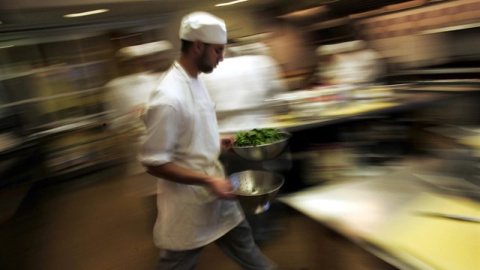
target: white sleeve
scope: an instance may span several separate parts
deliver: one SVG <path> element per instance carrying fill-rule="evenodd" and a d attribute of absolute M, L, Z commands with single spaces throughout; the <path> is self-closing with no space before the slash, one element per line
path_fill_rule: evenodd
<path fill-rule="evenodd" d="M 182 117 L 180 111 L 170 105 L 158 105 L 153 107 L 149 107 L 145 116 L 144 117 L 144 121 L 147 128 L 146 134 L 141 146 L 139 156 L 139 160 L 143 165 L 158 166 L 172 161 L 175 151 L 175 146 L 180 136 L 182 123 L 181 119 Z"/>

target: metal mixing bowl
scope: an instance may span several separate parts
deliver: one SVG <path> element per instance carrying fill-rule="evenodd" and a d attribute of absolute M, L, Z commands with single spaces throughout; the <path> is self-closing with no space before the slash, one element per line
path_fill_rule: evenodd
<path fill-rule="evenodd" d="M 287 132 L 281 132 L 284 136 L 283 140 L 279 140 L 272 143 L 254 146 L 233 146 L 232 148 L 234 152 L 243 158 L 248 160 L 257 161 L 261 161 L 273 159 L 280 155 L 284 151 L 288 144 L 290 137 L 291 139 L 291 134 Z"/>
<path fill-rule="evenodd" d="M 234 191 L 243 209 L 246 214 L 258 214 L 267 211 L 270 205 L 270 203 L 274 198 L 278 191 L 284 183 L 284 179 L 281 175 L 267 171 L 248 170 L 230 174 L 229 179 L 234 187 Z"/>

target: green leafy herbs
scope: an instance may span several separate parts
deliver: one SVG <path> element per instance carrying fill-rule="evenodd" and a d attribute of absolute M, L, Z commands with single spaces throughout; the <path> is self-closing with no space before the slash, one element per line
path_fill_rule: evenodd
<path fill-rule="evenodd" d="M 282 139 L 286 136 L 279 130 L 270 128 L 265 128 L 261 129 L 255 129 L 248 131 L 240 131 L 236 133 L 235 144 L 233 145 L 242 147 L 243 146 L 255 146 L 259 145 L 268 144 Z"/>

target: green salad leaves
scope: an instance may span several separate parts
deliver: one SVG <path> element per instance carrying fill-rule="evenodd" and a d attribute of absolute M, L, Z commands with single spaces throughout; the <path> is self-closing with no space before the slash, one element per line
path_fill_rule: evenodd
<path fill-rule="evenodd" d="M 241 146 L 239 147 L 248 146 L 255 146 L 260 145 L 267 144 L 283 139 L 285 136 L 280 130 L 271 128 L 263 128 L 261 129 L 253 129 L 249 131 L 240 131 L 236 133 L 235 141 L 234 146 Z"/>

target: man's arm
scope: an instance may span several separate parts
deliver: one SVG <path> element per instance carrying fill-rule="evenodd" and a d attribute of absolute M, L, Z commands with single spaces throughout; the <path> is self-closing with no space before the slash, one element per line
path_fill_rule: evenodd
<path fill-rule="evenodd" d="M 212 190 L 213 193 L 222 199 L 231 199 L 236 196 L 232 193 L 233 188 L 229 180 L 221 177 L 216 177 L 210 176 L 203 174 L 198 173 L 185 169 L 172 163 L 166 163 L 158 166 L 146 166 L 148 173 L 156 177 L 162 178 L 171 181 L 183 184 L 192 185 L 198 185 L 205 186 Z"/>

